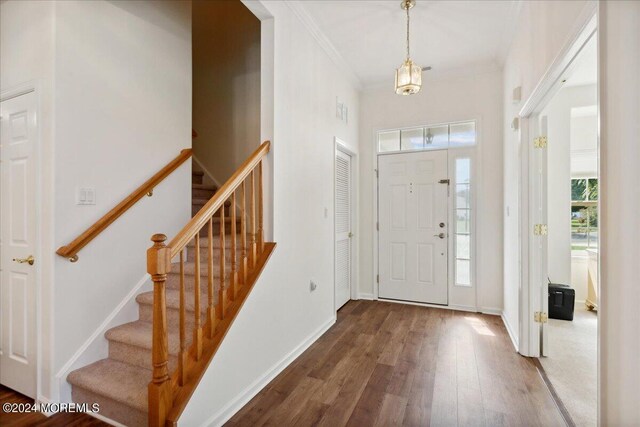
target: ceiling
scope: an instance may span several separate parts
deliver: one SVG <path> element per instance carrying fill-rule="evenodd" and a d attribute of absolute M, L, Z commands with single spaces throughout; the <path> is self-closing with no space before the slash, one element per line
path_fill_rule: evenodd
<path fill-rule="evenodd" d="M 502 65 L 515 31 L 520 5 L 520 1 L 467 0 L 463 1 L 417 0 L 417 5 L 411 11 L 411 58 L 420 65 L 433 67 L 432 73 L 455 70 L 497 67 Z M 406 30 L 405 11 L 401 9 L 399 0 L 306 0 L 297 2 L 315 25 L 333 46 L 339 55 L 364 86 L 373 85 L 393 79 L 393 71 L 404 61 Z"/>

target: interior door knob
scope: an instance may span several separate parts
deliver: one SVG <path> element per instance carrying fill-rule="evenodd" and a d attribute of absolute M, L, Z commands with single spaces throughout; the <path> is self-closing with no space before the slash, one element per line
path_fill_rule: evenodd
<path fill-rule="evenodd" d="M 435 234 L 434 237 L 439 237 L 440 239 L 444 239 L 445 237 L 445 233 L 441 232 L 443 233 Z"/>
<path fill-rule="evenodd" d="M 14 258 L 13 261 L 20 263 L 28 263 L 29 265 L 33 265 L 35 261 L 35 259 L 32 254 L 26 258 Z"/>

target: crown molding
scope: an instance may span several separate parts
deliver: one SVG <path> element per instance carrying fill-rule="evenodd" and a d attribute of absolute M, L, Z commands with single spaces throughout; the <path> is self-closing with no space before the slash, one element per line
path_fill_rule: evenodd
<path fill-rule="evenodd" d="M 325 34 L 324 34 L 315 21 L 304 7 L 301 1 L 295 0 L 284 0 L 285 3 L 307 29 L 311 35 L 334 63 L 348 78 L 357 90 L 361 90 L 363 86 L 360 80 L 345 60 Z"/>

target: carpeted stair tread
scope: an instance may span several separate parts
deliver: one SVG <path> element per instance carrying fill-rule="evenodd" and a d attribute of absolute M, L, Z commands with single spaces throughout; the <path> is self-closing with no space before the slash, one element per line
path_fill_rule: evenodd
<path fill-rule="evenodd" d="M 151 322 L 147 322 L 139 320 L 131 322 L 112 328 L 105 333 L 105 337 L 110 341 L 115 341 L 134 346 L 150 350 L 152 349 L 153 326 Z M 179 331 L 168 330 L 169 338 L 169 354 L 178 354 L 179 350 Z M 149 368 L 152 368 L 150 363 Z"/>
<path fill-rule="evenodd" d="M 165 289 L 166 301 L 166 307 L 169 309 L 179 310 L 179 306 L 180 298 L 178 289 Z M 149 291 L 140 294 L 136 297 L 136 301 L 140 304 L 153 306 L 153 291 Z M 192 291 L 186 290 L 185 293 L 185 310 L 188 312 L 194 312 L 194 295 Z M 206 302 L 207 300 L 207 285 L 206 282 L 201 284 L 201 295 L 200 299 L 201 303 L 201 312 L 205 314 L 207 306 Z"/>
<path fill-rule="evenodd" d="M 102 359 L 70 373 L 67 378 L 68 382 L 76 386 L 142 411 L 147 412 L 148 402 L 147 388 L 151 379 L 150 370 L 110 359 Z"/>
<path fill-rule="evenodd" d="M 208 237 L 204 236 L 200 236 L 200 248 L 208 248 Z M 212 247 L 213 245 L 214 250 L 219 250 L 220 246 L 220 239 L 219 235 L 214 237 Z M 225 237 L 225 248 L 228 249 L 231 247 L 231 234 L 226 232 Z M 242 240 L 241 242 L 242 234 L 238 233 L 236 236 L 236 247 L 241 249 Z M 186 246 L 190 248 L 195 248 L 195 237 Z M 247 243 L 247 247 L 252 242 L 248 234 L 246 239 Z"/>
<path fill-rule="evenodd" d="M 211 198 L 210 196 L 209 198 L 203 197 L 193 197 L 192 200 L 192 205 L 203 205 L 207 203 Z M 230 200 L 226 200 L 228 201 L 225 201 L 225 206 L 227 206 L 227 207 L 231 205 L 231 201 Z"/>
<path fill-rule="evenodd" d="M 74 371 L 68 375 L 67 380 L 72 386 L 72 399 L 82 402 L 100 402 L 101 414 L 129 426 L 147 426 L 148 385 L 152 378 L 151 359 L 153 332 L 153 291 L 140 293 L 136 297 L 140 319 L 108 329 L 105 334 L 109 344 L 108 357 Z M 174 262 L 167 277 L 165 293 L 167 313 L 169 368 L 172 372 L 177 367 L 180 342 L 179 328 L 180 322 L 180 265 Z M 190 346 L 193 339 L 192 329 L 195 315 L 194 311 L 195 253 L 195 238 L 187 246 L 184 266 L 185 280 L 185 305 L 187 328 L 186 346 Z M 191 192 L 193 216 L 211 199 L 220 188 L 212 184 L 203 171 L 192 169 Z M 200 233 L 200 314 L 202 323 L 206 317 L 208 301 L 208 231 L 206 226 Z M 213 303 L 218 304 L 220 284 L 220 258 L 221 254 L 220 229 L 220 217 L 217 213 L 213 218 L 213 268 L 212 272 L 214 288 Z M 233 208 L 230 199 L 224 203 L 225 221 L 222 228 L 225 235 L 225 287 L 229 286 L 231 266 L 231 236 L 232 222 L 230 213 Z M 241 268 L 242 251 L 241 214 L 236 214 L 236 251 L 237 269 Z M 252 236 L 247 234 L 246 239 L 248 256 Z"/>
<path fill-rule="evenodd" d="M 192 189 L 201 190 L 214 191 L 214 192 L 218 190 L 218 187 L 214 185 L 200 184 L 195 183 L 193 184 L 192 185 Z"/>

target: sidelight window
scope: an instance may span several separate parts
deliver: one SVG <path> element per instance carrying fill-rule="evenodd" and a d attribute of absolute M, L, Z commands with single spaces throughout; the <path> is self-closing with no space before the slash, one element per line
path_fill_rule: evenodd
<path fill-rule="evenodd" d="M 468 157 L 458 157 L 455 161 L 455 180 L 453 187 L 455 193 L 454 202 L 454 231 L 455 281 L 455 285 L 462 286 L 472 286 L 471 262 L 472 256 L 472 247 L 471 242 L 472 236 L 471 209 L 472 211 L 471 194 L 472 189 L 471 176 L 471 159 Z"/>

